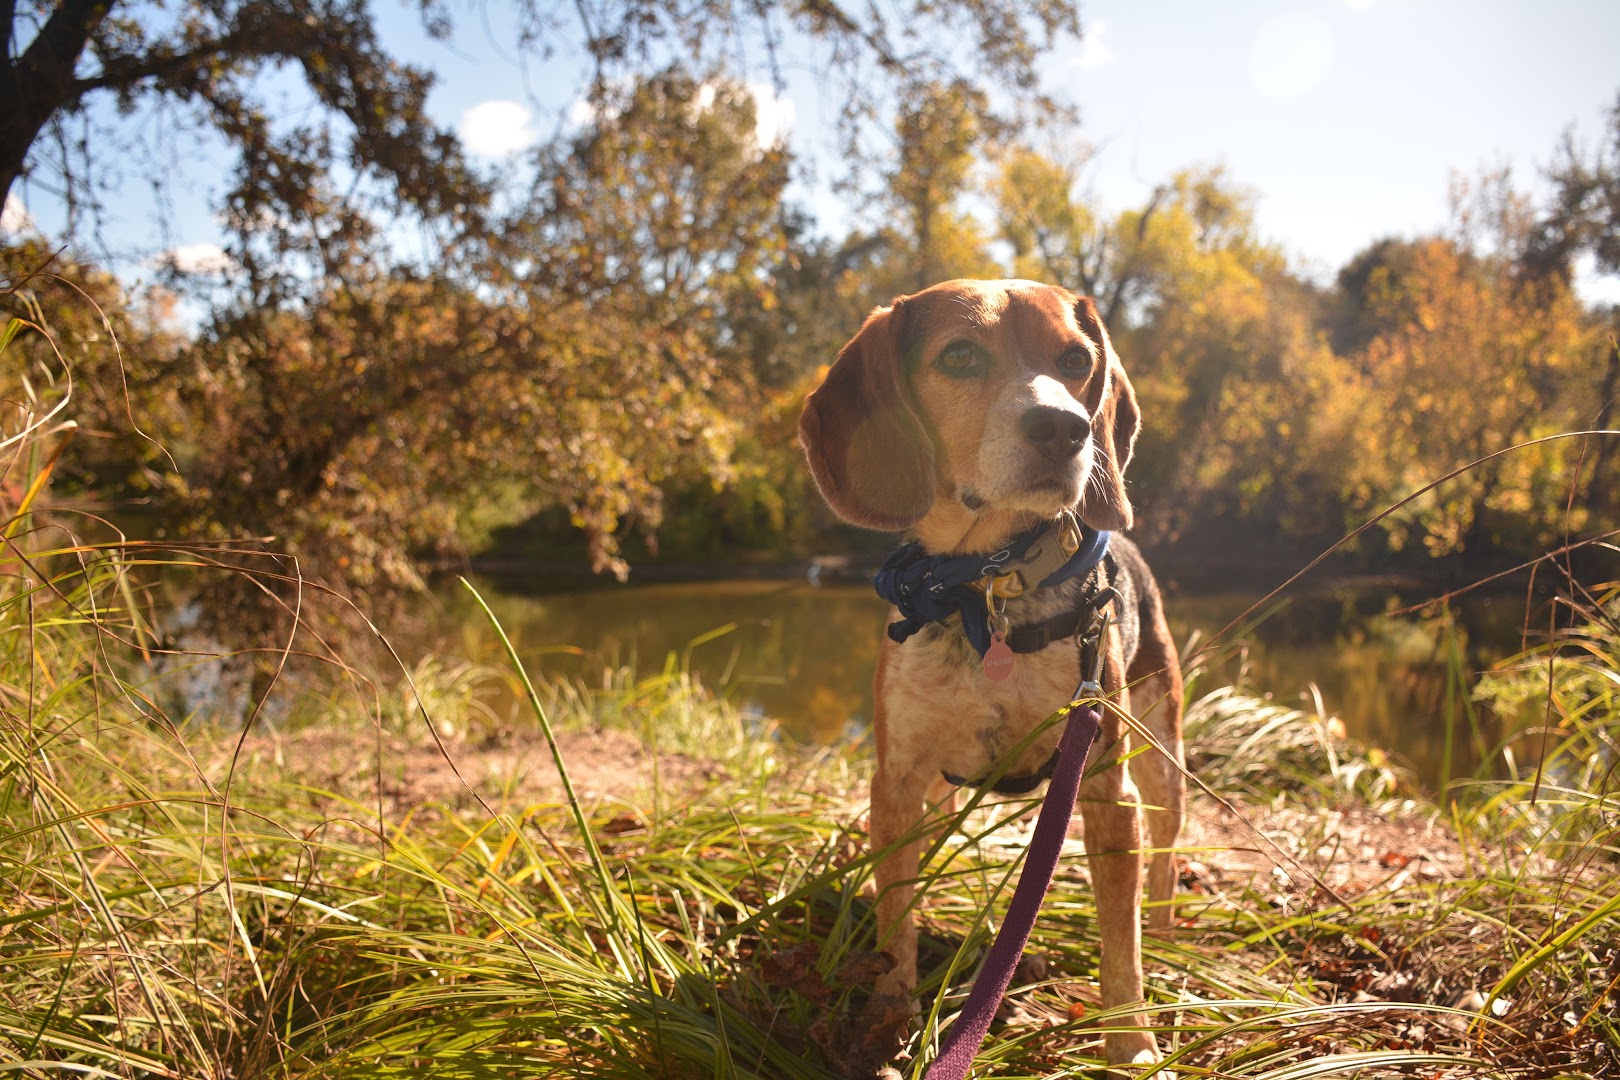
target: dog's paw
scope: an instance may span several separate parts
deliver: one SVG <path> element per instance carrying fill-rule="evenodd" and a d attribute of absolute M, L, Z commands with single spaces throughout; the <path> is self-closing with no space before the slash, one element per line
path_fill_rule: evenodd
<path fill-rule="evenodd" d="M 1146 1080 L 1161 1075 L 1154 1067 L 1161 1061 L 1153 1035 L 1145 1031 L 1111 1033 L 1105 1037 L 1108 1063 L 1110 1067 L 1108 1073 L 1109 1080 Z"/>

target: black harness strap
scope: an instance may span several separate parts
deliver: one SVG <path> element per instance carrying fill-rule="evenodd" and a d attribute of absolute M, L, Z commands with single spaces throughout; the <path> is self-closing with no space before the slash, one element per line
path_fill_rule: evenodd
<path fill-rule="evenodd" d="M 968 786 L 978 789 L 988 788 L 995 793 L 1005 795 L 1020 795 L 1029 793 L 1050 778 L 1058 761 L 1059 753 L 1055 751 L 1035 773 L 1016 776 L 1005 776 L 991 783 L 988 775 L 972 778 L 964 778 L 952 773 L 942 770 L 943 779 L 955 786 Z"/>
<path fill-rule="evenodd" d="M 1082 628 L 1091 611 L 1088 607 L 1082 607 L 1061 613 L 1041 623 L 1020 626 L 1009 631 L 1004 640 L 1014 653 L 1023 654 L 1038 652 L 1054 642 L 1074 637 Z"/>

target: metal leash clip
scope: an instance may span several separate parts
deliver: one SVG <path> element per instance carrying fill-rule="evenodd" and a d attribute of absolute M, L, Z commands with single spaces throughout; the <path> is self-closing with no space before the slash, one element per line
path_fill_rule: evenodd
<path fill-rule="evenodd" d="M 1103 696 L 1100 683 L 1104 662 L 1107 632 L 1111 624 L 1111 604 L 1101 615 L 1096 636 L 1096 646 L 1090 671 L 1082 673 L 1082 681 L 1077 689 L 1074 700 L 1091 699 L 1099 699 Z"/>
<path fill-rule="evenodd" d="M 1022 577 L 1018 572 L 989 576 L 984 579 L 988 603 L 991 596 L 1003 599 L 1019 596 L 1023 593 L 1025 587 Z"/>
<path fill-rule="evenodd" d="M 1010 629 L 1010 619 L 1005 613 L 1006 597 L 1018 595 L 1021 590 L 1006 592 L 999 590 L 997 584 L 1011 580 L 1016 585 L 1017 579 L 1010 576 L 995 578 L 986 578 L 985 597 L 988 614 L 988 628 L 993 635 L 998 633 L 1004 637 Z"/>

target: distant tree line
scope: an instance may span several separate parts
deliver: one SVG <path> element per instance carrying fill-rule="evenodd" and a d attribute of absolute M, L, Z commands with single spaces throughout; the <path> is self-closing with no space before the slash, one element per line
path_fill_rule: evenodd
<path fill-rule="evenodd" d="M 987 0 L 919 14 L 976 28 L 968 56 L 912 63 L 866 18 L 828 4 L 750 5 L 756 33 L 788 32 L 875 60 L 884 80 L 851 98 L 888 133 L 863 173 L 873 226 L 831 237 L 783 197 L 794 162 L 787 148 L 759 140 L 753 97 L 728 71 L 724 39 L 699 65 L 667 62 L 668 41 L 707 38 L 714 12 L 635 0 L 603 7 L 614 18 L 558 31 L 528 7 L 534 35 L 573 33 L 598 61 L 592 122 L 534 153 L 534 183 L 516 192 L 468 166 L 454 138 L 423 119 L 427 75 L 394 64 L 377 46 L 365 3 L 184 4 L 174 20 L 137 5 L 65 3 L 33 17 L 34 43 L 18 48 L 26 5 L 10 5 L 11 74 L 59 60 L 22 111 L 45 112 L 7 185 L 38 161 L 38 140 L 96 91 L 188 101 L 241 152 L 224 207 L 239 273 L 195 337 L 175 332 L 160 290 L 133 297 L 87 261 L 30 240 L 4 250 L 11 308 L 40 297 L 64 357 L 37 336 L 16 345 L 39 371 L 73 367 L 81 424 L 56 475 L 56 499 L 138 510 L 142 529 L 174 538 L 252 538 L 299 556 L 303 572 L 373 600 L 419 585 L 424 560 L 481 550 L 497 528 L 529 519 L 552 542 L 611 572 L 631 557 L 786 558 L 849 543 L 810 490 L 791 437 L 800 401 L 870 307 L 944 277 L 1018 274 L 1098 296 L 1149 418 L 1131 480 L 1145 542 L 1198 549 L 1307 551 L 1327 544 L 1429 481 L 1516 443 L 1612 424 L 1620 377 L 1616 312 L 1583 306 L 1571 287 L 1577 259 L 1620 274 L 1620 101 L 1601 147 L 1559 147 L 1547 201 L 1534 205 L 1502 174 L 1458 185 L 1451 227 L 1435 236 L 1377 241 L 1322 286 L 1305 279 L 1253 228 L 1253 198 L 1217 168 L 1171 175 L 1140 207 L 1104 209 L 1079 196 L 1085 160 L 1073 128 L 995 112 L 987 85 L 1031 85 L 1033 58 L 1053 33 L 1078 31 L 1072 6 Z M 1550 440 L 1488 460 L 1391 516 L 1358 544 L 1363 557 L 1528 554 L 1617 527 L 1615 440 Z M 250 98 L 254 71 L 296 61 L 325 112 L 307 127 L 279 129 Z M 321 40 L 267 48 L 263 21 L 317 17 Z M 398 252 L 389 225 L 408 219 L 434 238 L 431 257 Z M 47 275 L 75 282 L 100 304 L 96 314 Z"/>

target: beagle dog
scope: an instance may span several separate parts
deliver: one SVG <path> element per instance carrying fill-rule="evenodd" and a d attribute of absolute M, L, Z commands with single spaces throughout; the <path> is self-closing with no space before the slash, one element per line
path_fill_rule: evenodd
<path fill-rule="evenodd" d="M 1114 535 L 1096 568 L 1043 588 L 1048 576 L 1011 595 L 914 628 L 892 622 L 874 674 L 876 769 L 871 796 L 870 833 L 874 850 L 886 852 L 876 868 L 880 946 L 897 961 L 877 990 L 911 996 L 917 981 L 917 939 L 912 917 L 922 842 L 916 828 L 930 804 L 954 810 L 955 783 L 1002 780 L 1001 790 L 1031 791 L 1049 771 L 1062 725 L 1029 735 L 1074 697 L 1083 659 L 1079 617 L 1063 616 L 1110 589 L 1113 623 L 1099 643 L 1103 693 L 1152 736 L 1145 751 L 1123 760 L 1139 737 L 1114 709 L 1106 710 L 1079 800 L 1098 913 L 1103 1005 L 1125 1008 L 1144 1000 L 1141 956 L 1142 816 L 1151 838 L 1149 928 L 1169 929 L 1177 877 L 1172 855 L 1185 811 L 1179 663 L 1154 579 L 1135 545 Z M 1004 552 L 1009 540 L 1076 517 L 1087 537 L 1131 527 L 1133 515 L 1123 477 L 1141 424 L 1135 394 L 1091 299 L 1029 281 L 955 280 L 898 299 L 870 315 L 805 404 L 799 433 L 815 483 L 835 513 L 860 527 L 905 532 L 924 558 Z M 1043 633 L 1004 673 L 992 670 L 976 622 L 999 619 L 1005 637 L 1056 623 L 1077 628 L 1073 635 Z M 1154 1037 L 1139 1012 L 1130 1029 L 1105 1036 L 1109 1064 L 1159 1061 Z"/>

